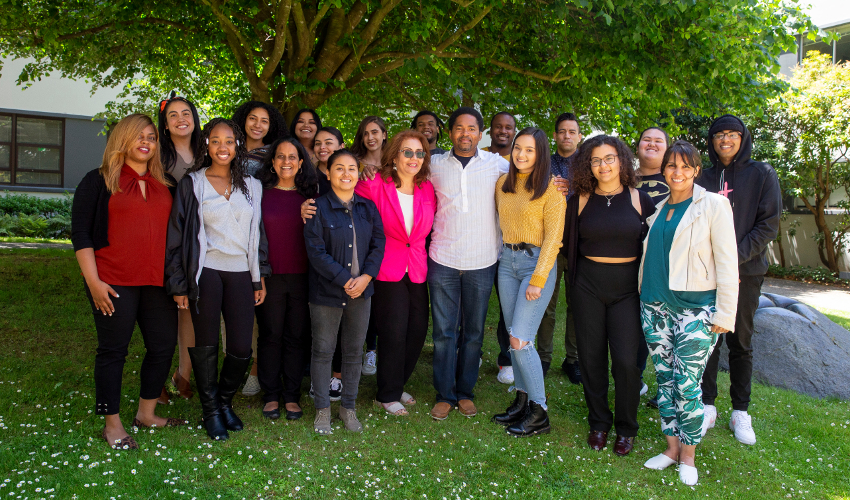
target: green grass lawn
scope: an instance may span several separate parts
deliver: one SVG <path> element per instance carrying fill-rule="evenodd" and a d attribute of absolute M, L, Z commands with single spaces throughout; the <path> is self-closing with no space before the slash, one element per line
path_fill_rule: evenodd
<path fill-rule="evenodd" d="M 263 420 L 261 397 L 236 397 L 235 406 L 247 426 L 224 443 L 211 442 L 197 423 L 201 408 L 197 399 L 175 402 L 158 410 L 161 415 L 192 418 L 193 428 L 138 431 L 139 451 L 112 451 L 101 439 L 102 419 L 94 415 L 93 362 L 96 340 L 90 309 L 84 297 L 80 274 L 71 250 L 0 250 L 0 480 L 0 498 L 124 499 L 163 498 L 209 499 L 298 498 L 482 499 L 487 498 L 634 498 L 643 499 L 714 498 L 850 498 L 850 405 L 847 401 L 815 399 L 755 383 L 751 410 L 759 443 L 751 447 L 739 444 L 729 430 L 728 376 L 720 374 L 719 421 L 696 451 L 701 483 L 694 488 L 681 485 L 674 467 L 662 472 L 643 469 L 642 462 L 665 449 L 656 411 L 641 405 L 639 412 L 641 430 L 633 454 L 624 458 L 586 448 L 586 410 L 579 386 L 571 385 L 558 369 L 564 346 L 556 351 L 554 367 L 546 379 L 553 433 L 529 439 L 511 438 L 488 419 L 508 405 L 513 398 L 496 379 L 495 306 L 488 319 L 483 364 L 476 393 L 479 414 L 469 420 L 454 411 L 446 421 L 434 422 L 428 414 L 434 395 L 431 380 L 432 345 L 427 344 L 407 390 L 419 400 L 408 418 L 390 417 L 374 405 L 375 377 L 362 377 L 357 412 L 365 427 L 363 434 L 347 433 L 336 420 L 333 436 L 319 437 L 312 432 L 313 405 L 304 394 L 305 418 L 295 422 Z M 141 335 L 135 335 L 125 367 L 122 418 L 127 425 L 135 415 L 142 350 Z M 650 369 L 647 373 L 652 394 L 656 386 Z"/>

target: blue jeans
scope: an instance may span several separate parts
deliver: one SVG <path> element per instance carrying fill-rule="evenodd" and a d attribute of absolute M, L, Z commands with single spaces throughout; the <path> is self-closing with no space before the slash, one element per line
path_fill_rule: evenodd
<path fill-rule="evenodd" d="M 534 340 L 541 321 L 551 298 L 556 284 L 557 268 L 553 265 L 548 273 L 546 283 L 539 298 L 533 301 L 527 301 L 525 294 L 538 261 L 540 247 L 527 250 L 512 250 L 504 247 L 499 263 L 498 278 L 501 304 L 509 336 L 529 343 L 522 348 L 509 350 L 513 364 L 516 389 L 529 394 L 529 399 L 545 407 L 545 396 L 544 379 L 540 358 L 534 347 Z"/>
<path fill-rule="evenodd" d="M 478 377 L 484 326 L 495 274 L 496 264 L 477 270 L 462 271 L 438 264 L 429 258 L 427 280 L 430 293 L 433 324 L 432 338 L 434 343 L 433 378 L 437 402 L 446 402 L 453 405 L 461 399 L 473 399 L 473 390 Z M 459 338 L 459 329 L 462 318 L 463 336 Z"/>

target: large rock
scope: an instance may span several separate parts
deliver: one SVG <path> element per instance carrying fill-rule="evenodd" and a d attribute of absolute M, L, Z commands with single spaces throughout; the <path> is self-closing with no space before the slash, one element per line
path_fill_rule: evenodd
<path fill-rule="evenodd" d="M 850 400 L 850 332 L 834 322 L 818 311 L 793 299 L 773 294 L 762 294 L 754 319 L 753 349 L 754 353 L 753 379 L 772 386 L 789 389 L 818 398 L 833 397 Z M 728 371 L 728 349 L 724 343 L 721 349 L 720 368 Z"/>

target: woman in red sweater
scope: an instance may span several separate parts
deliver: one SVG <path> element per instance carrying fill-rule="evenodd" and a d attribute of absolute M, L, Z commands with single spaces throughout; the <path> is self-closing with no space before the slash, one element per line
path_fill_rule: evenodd
<path fill-rule="evenodd" d="M 157 129 L 147 115 L 135 114 L 118 121 L 108 140 L 101 167 L 88 173 L 77 188 L 72 209 L 72 241 L 85 283 L 85 291 L 91 305 L 98 337 L 98 346 L 95 361 L 96 414 L 106 416 L 102 436 L 113 448 L 134 449 L 139 446 L 127 433 L 119 417 L 122 371 L 133 331 L 137 322 L 143 336 L 146 352 L 141 368 L 139 408 L 132 425 L 139 427 L 167 427 L 186 424 L 185 420 L 158 417 L 154 412 L 157 398 L 168 375 L 177 339 L 177 307 L 164 288 L 165 248 L 167 226 L 172 204 L 172 195 L 169 189 L 175 183 L 164 171 L 159 154 Z"/>

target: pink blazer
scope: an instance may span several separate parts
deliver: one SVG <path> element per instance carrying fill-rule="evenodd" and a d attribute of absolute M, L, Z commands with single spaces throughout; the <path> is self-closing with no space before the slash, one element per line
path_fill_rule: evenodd
<path fill-rule="evenodd" d="M 362 180 L 358 182 L 355 189 L 356 193 L 374 202 L 381 216 L 386 240 L 384 256 L 377 279 L 383 281 L 399 281 L 404 277 L 406 267 L 411 282 L 422 283 L 426 281 L 427 273 L 427 253 L 425 247 L 425 241 L 432 228 L 436 207 L 436 199 L 433 186 L 430 181 L 426 181 L 419 187 L 414 187 L 414 221 L 410 236 L 407 233 L 397 191 L 393 179 L 384 181 L 379 174 L 373 180 Z"/>

